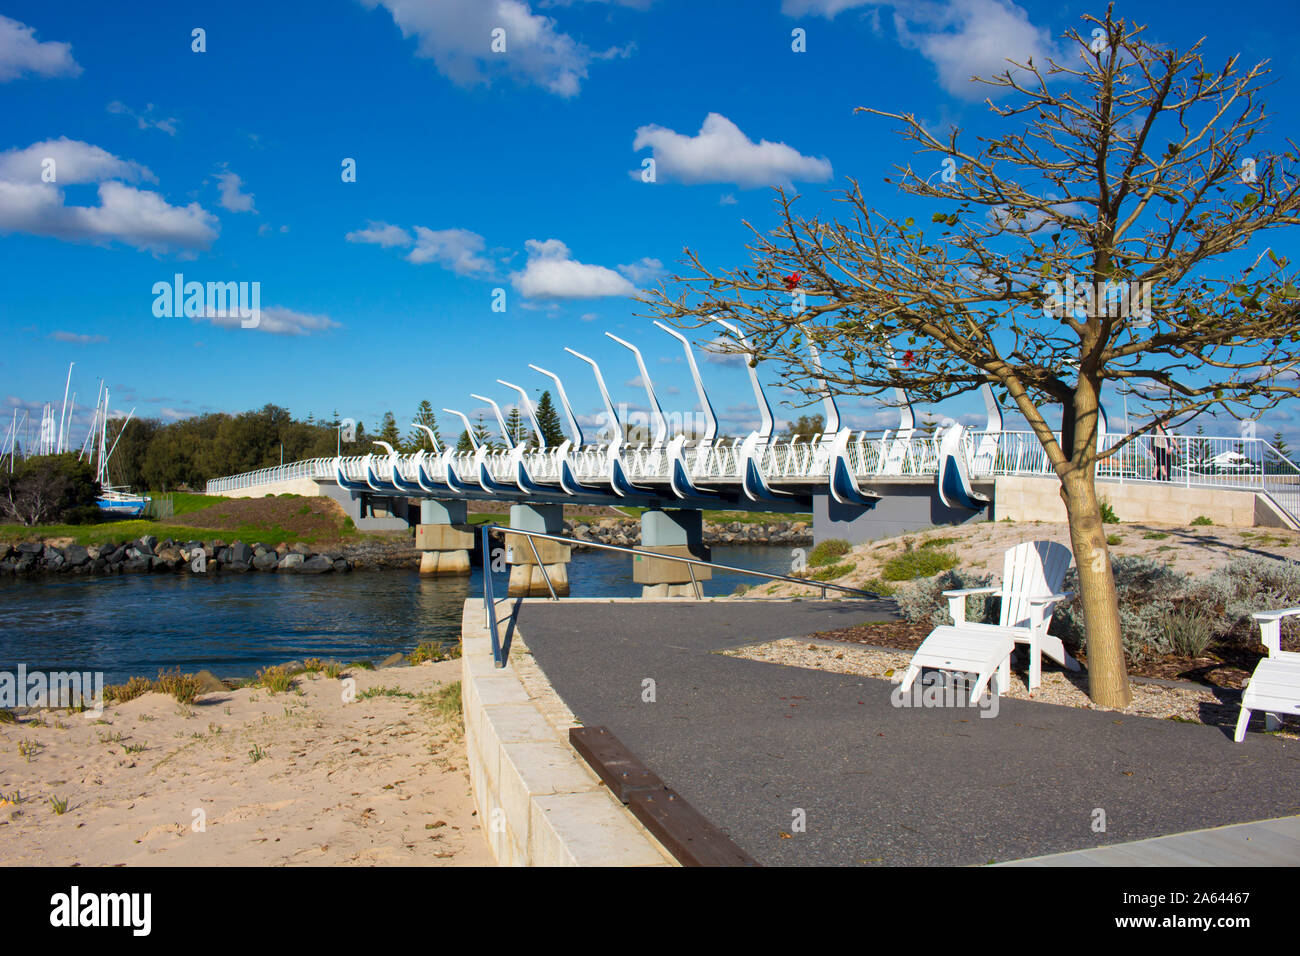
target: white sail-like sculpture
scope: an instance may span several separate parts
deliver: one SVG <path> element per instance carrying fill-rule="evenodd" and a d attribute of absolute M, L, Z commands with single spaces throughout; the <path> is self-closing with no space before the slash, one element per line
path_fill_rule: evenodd
<path fill-rule="evenodd" d="M 667 436 L 667 422 L 657 400 L 647 368 L 640 350 L 633 344 L 606 331 L 606 336 L 628 349 L 634 354 L 638 367 L 650 410 L 655 424 L 655 432 L 651 448 L 658 451 L 663 445 Z"/>

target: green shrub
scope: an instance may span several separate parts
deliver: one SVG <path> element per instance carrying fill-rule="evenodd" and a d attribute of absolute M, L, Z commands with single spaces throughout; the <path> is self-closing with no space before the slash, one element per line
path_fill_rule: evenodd
<path fill-rule="evenodd" d="M 1108 546 L 1116 546 L 1122 543 L 1122 536 L 1115 534 L 1109 534 L 1106 539 Z"/>
<path fill-rule="evenodd" d="M 1162 620 L 1168 651 L 1187 657 L 1196 658 L 1201 657 L 1209 647 L 1214 635 L 1214 616 L 1208 609 L 1191 605 L 1168 611 L 1163 616 Z"/>
<path fill-rule="evenodd" d="M 1160 532 L 1148 532 L 1143 535 L 1143 540 L 1163 540 L 1169 537 L 1168 533 Z"/>
<path fill-rule="evenodd" d="M 1165 615 L 1173 609 L 1175 601 L 1183 596 L 1188 582 L 1187 576 L 1149 558 L 1138 556 L 1114 556 L 1112 564 L 1118 599 L 1123 648 L 1129 661 L 1141 661 L 1153 649 L 1164 654 L 1168 647 L 1164 624 Z M 1086 637 L 1076 568 L 1070 567 L 1062 589 L 1075 595 L 1071 601 L 1055 609 L 1050 632 L 1059 636 L 1066 643 L 1086 650 Z"/>
<path fill-rule="evenodd" d="M 812 572 L 809 576 L 811 580 L 820 581 L 829 581 L 847 574 L 856 569 L 856 563 L 844 563 L 824 566 Z"/>
<path fill-rule="evenodd" d="M 932 576 L 955 567 L 960 563 L 957 555 L 950 551 L 931 549 L 905 551 L 889 559 L 884 565 L 881 576 L 887 581 L 903 581 Z"/>
<path fill-rule="evenodd" d="M 924 548 L 932 548 L 943 547 L 955 543 L 960 539 L 953 537 L 938 537 L 924 540 L 919 547 Z"/>
<path fill-rule="evenodd" d="M 808 567 L 821 567 L 835 563 L 836 559 L 847 553 L 851 547 L 847 541 L 842 539 L 828 539 L 817 544 L 808 555 Z"/>
<path fill-rule="evenodd" d="M 1103 523 L 1108 524 L 1121 523 L 1112 507 L 1106 499 L 1100 500 L 1100 512 Z"/>
<path fill-rule="evenodd" d="M 1193 526 L 1213 526 L 1213 521 L 1207 516 L 1201 515 L 1192 520 L 1190 524 Z"/>

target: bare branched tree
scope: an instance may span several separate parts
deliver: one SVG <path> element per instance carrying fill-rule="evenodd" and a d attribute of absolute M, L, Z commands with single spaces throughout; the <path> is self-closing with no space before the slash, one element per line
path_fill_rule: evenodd
<path fill-rule="evenodd" d="M 1025 417 L 1058 477 L 1069 523 L 1086 625 L 1091 698 L 1100 705 L 1119 708 L 1130 701 L 1114 582 L 1095 484 L 1095 465 L 1157 425 L 1211 411 L 1248 419 L 1298 393 L 1294 344 L 1300 337 L 1300 301 L 1285 257 L 1249 244 L 1257 233 L 1295 224 L 1300 207 L 1294 145 L 1268 156 L 1250 145 L 1267 120 L 1260 96 L 1268 71 L 1264 62 L 1243 70 L 1234 56 L 1219 71 L 1206 68 L 1198 43 L 1181 54 L 1146 40 L 1144 27 L 1116 18 L 1112 7 L 1102 19 L 1084 16 L 1088 37 L 1069 30 L 1064 43 L 1078 52 L 1077 65 L 1016 63 L 986 83 L 999 90 L 987 105 L 1012 131 L 967 142 L 957 128 L 936 137 L 914 115 L 859 109 L 901 123 L 901 135 L 935 160 L 921 171 L 902 165 L 890 186 L 919 201 L 915 217 L 894 219 L 874 209 L 856 181 L 834 196 L 839 212 L 828 220 L 796 213 L 798 198 L 778 189 L 779 226 L 768 235 L 755 229 L 749 268 L 713 270 L 687 249 L 684 271 L 644 297 L 652 313 L 687 329 L 721 316 L 743 327 L 759 361 L 772 359 L 783 381 L 814 399 L 817 371 L 806 345 L 812 341 L 828 359 L 825 380 L 838 393 L 885 396 L 898 386 L 931 403 L 967 393 L 988 382 Z M 1139 397 L 1151 423 L 1099 448 L 1098 400 L 1106 383 Z"/>

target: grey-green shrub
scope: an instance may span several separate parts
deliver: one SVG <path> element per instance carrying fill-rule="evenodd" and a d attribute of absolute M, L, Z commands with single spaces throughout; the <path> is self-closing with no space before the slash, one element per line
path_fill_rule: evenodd
<path fill-rule="evenodd" d="M 942 591 L 984 587 L 993 582 L 990 574 L 979 575 L 959 570 L 950 570 L 934 577 L 915 581 L 897 587 L 893 596 L 904 616 L 911 622 L 928 622 L 936 626 L 951 624 L 947 599 L 942 596 Z M 997 609 L 998 598 L 994 595 L 967 596 L 966 616 L 968 621 L 981 622 L 994 619 Z"/>

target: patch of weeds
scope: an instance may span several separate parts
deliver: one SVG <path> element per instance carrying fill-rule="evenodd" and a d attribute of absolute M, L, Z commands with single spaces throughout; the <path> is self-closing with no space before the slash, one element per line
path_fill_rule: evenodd
<path fill-rule="evenodd" d="M 294 687 L 293 677 L 284 666 L 273 666 L 262 669 L 257 676 L 257 681 L 260 686 L 264 687 L 272 694 L 287 692 Z"/>
<path fill-rule="evenodd" d="M 1110 524 L 1121 523 L 1119 519 L 1110 503 L 1105 499 L 1100 500 L 1100 514 L 1104 524 Z"/>
<path fill-rule="evenodd" d="M 160 671 L 153 685 L 152 689 L 158 692 L 172 695 L 182 705 L 193 703 L 198 695 L 200 685 L 197 677 L 192 674 L 181 674 L 179 668 L 165 673 Z"/>
<path fill-rule="evenodd" d="M 146 742 L 138 744 L 124 745 L 123 750 L 125 754 L 131 754 L 142 753 L 148 749 Z"/>
<path fill-rule="evenodd" d="M 42 745 L 37 742 L 29 740 L 21 740 L 17 746 L 17 753 L 29 762 L 42 749 Z"/>
<path fill-rule="evenodd" d="M 920 546 L 922 548 L 929 548 L 944 547 L 948 545 L 956 543 L 959 539 L 955 537 L 938 537 L 929 539 L 923 541 Z"/>
<path fill-rule="evenodd" d="M 99 735 L 98 739 L 101 744 L 116 743 L 120 742 L 124 739 L 124 735 L 120 732 L 111 732 L 113 733 Z"/>
<path fill-rule="evenodd" d="M 1121 544 L 1123 539 L 1119 534 L 1111 534 L 1107 536 L 1106 541 L 1109 546 L 1116 546 Z"/>
<path fill-rule="evenodd" d="M 819 581 L 829 581 L 833 579 L 841 577 L 856 569 L 857 565 L 854 563 L 845 563 L 819 567 L 808 576 L 810 580 Z"/>
<path fill-rule="evenodd" d="M 323 671 L 326 677 L 332 679 L 336 679 L 342 676 L 344 672 L 344 666 L 337 662 L 332 661 L 325 664 Z"/>
<path fill-rule="evenodd" d="M 62 815 L 68 810 L 68 798 L 51 798 L 50 802 L 52 810 L 56 815 Z"/>
<path fill-rule="evenodd" d="M 14 724 L 18 723 L 18 718 L 10 710 L 6 709 L 0 708 L 0 724 Z"/>
<path fill-rule="evenodd" d="M 1215 523 L 1207 516 L 1201 515 L 1195 518 L 1190 522 L 1191 526 L 1211 526 Z"/>
<path fill-rule="evenodd" d="M 462 708 L 461 689 L 461 681 L 455 681 L 427 695 L 428 704 L 440 717 L 447 718 L 458 717 L 461 713 Z"/>
<path fill-rule="evenodd" d="M 1164 540 L 1169 537 L 1168 533 L 1160 532 L 1148 532 L 1143 535 L 1143 540 Z"/>
<path fill-rule="evenodd" d="M 267 755 L 263 748 L 259 744 L 255 744 L 253 748 L 248 753 L 251 762 L 254 763 L 258 762 L 266 757 Z"/>
<path fill-rule="evenodd" d="M 889 559 L 882 569 L 881 577 L 886 581 L 904 581 L 928 577 L 955 568 L 959 563 L 959 558 L 952 551 L 932 549 L 922 549 L 913 551 L 905 551 Z"/>
<path fill-rule="evenodd" d="M 1156 552 L 1161 552 L 1174 550 L 1173 546 L 1163 545 L 1156 548 Z"/>
<path fill-rule="evenodd" d="M 808 555 L 807 560 L 809 567 L 821 567 L 834 564 L 836 559 L 848 553 L 851 547 L 847 540 L 841 539 L 827 539 L 816 545 Z"/>
<path fill-rule="evenodd" d="M 894 585 L 879 578 L 873 578 L 859 585 L 860 589 L 886 597 L 892 595 L 896 589 Z"/>
<path fill-rule="evenodd" d="M 373 662 L 369 660 L 359 660 L 352 662 L 352 666 L 359 668 L 363 670 L 371 671 L 375 670 L 375 666 Z"/>
<path fill-rule="evenodd" d="M 404 691 L 397 687 L 381 686 L 370 688 L 358 694 L 358 699 L 369 699 L 379 697 L 402 697 L 414 699 L 419 695 L 406 691 Z"/>
<path fill-rule="evenodd" d="M 414 665 L 429 661 L 437 662 L 461 658 L 461 649 L 459 643 L 422 642 L 413 651 L 408 654 L 408 662 Z"/>
<path fill-rule="evenodd" d="M 129 701 L 153 690 L 153 682 L 144 677 L 131 677 L 126 684 L 106 686 L 103 695 L 106 702 L 112 702 L 121 703 Z"/>

